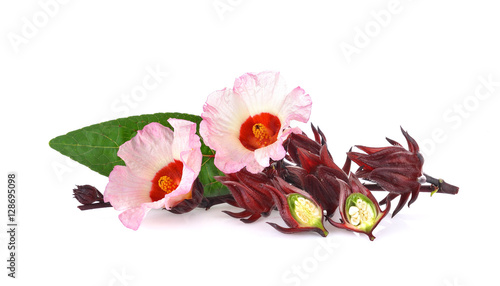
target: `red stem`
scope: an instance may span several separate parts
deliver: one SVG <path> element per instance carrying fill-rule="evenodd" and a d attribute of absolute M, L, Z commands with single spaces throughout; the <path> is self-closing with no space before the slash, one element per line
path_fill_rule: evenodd
<path fill-rule="evenodd" d="M 431 193 L 437 191 L 436 193 L 450 194 L 454 195 L 458 193 L 459 189 L 459 188 L 455 186 L 448 183 L 441 179 L 436 179 L 426 174 L 424 174 L 426 177 L 426 182 L 431 184 L 427 185 L 422 185 L 420 188 L 420 192 L 429 192 Z M 380 185 L 375 184 L 365 184 L 366 189 L 367 188 L 371 191 L 386 191 L 379 186 Z"/>
<path fill-rule="evenodd" d="M 101 208 L 111 207 L 111 205 L 110 203 L 106 203 L 102 202 L 103 203 L 97 203 L 85 205 L 81 205 L 77 207 L 82 211 L 87 210 Z"/>

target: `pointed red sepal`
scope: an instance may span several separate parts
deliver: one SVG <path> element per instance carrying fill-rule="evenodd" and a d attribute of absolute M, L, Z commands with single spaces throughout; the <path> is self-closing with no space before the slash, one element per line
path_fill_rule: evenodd
<path fill-rule="evenodd" d="M 321 144 L 322 141 L 321 140 L 320 135 L 317 128 L 311 123 L 311 129 L 312 129 L 315 141 L 319 144 Z"/>
<path fill-rule="evenodd" d="M 390 144 L 394 146 L 403 147 L 401 144 L 396 141 L 386 137 L 386 139 Z"/>
<path fill-rule="evenodd" d="M 347 155 L 346 160 L 343 167 L 342 166 L 342 171 L 346 174 L 350 172 L 351 167 L 351 163 L 352 161 Z M 349 152 L 353 151 L 352 150 L 352 148 L 350 148 Z"/>
<path fill-rule="evenodd" d="M 408 146 L 408 150 L 413 153 L 415 153 L 419 152 L 419 147 L 416 141 L 401 127 L 400 126 L 401 131 L 406 139 L 407 141 Z"/>
<path fill-rule="evenodd" d="M 388 148 L 389 147 L 368 147 L 360 145 L 355 145 L 355 147 L 367 153 L 368 154 L 372 154 L 378 152 L 379 152 Z"/>
<path fill-rule="evenodd" d="M 411 194 L 412 193 L 403 193 L 405 194 L 401 194 L 400 197 L 398 204 L 395 209 L 392 215 L 393 218 L 402 208 L 403 208 L 405 204 L 408 200 Z M 390 201 L 391 200 L 387 201 L 390 202 Z"/>
<path fill-rule="evenodd" d="M 328 233 L 319 228 L 310 227 L 290 228 L 285 228 L 274 223 L 268 222 L 267 223 L 280 232 L 285 234 L 289 234 L 305 232 L 315 232 L 319 234 L 324 237 L 326 237 Z"/>
<path fill-rule="evenodd" d="M 271 212 L 274 207 L 274 204 L 270 193 L 260 186 L 262 185 L 271 183 L 267 175 L 263 173 L 252 174 L 245 169 L 222 177 L 216 177 L 216 180 L 227 186 L 236 203 L 236 206 L 245 209 L 241 213 L 225 212 L 225 213 L 233 217 L 238 218 L 245 223 L 250 223 L 255 221 L 262 216 L 266 216 Z"/>
<path fill-rule="evenodd" d="M 307 150 L 314 154 L 319 154 L 319 149 L 320 151 L 321 146 L 317 141 L 312 140 L 303 134 L 298 134 L 292 133 L 284 143 L 284 147 L 285 147 L 289 156 L 293 162 L 298 162 L 299 160 L 297 153 L 297 149 L 300 148 Z"/>
<path fill-rule="evenodd" d="M 310 152 L 302 148 L 298 148 L 297 151 L 297 155 L 299 163 L 300 161 L 300 166 L 308 172 L 306 173 L 311 173 L 316 167 L 322 163 L 321 158 L 317 155 Z"/>
<path fill-rule="evenodd" d="M 345 175 L 343 170 L 334 162 L 328 150 L 326 145 L 324 145 L 320 150 L 320 156 L 321 164 L 332 169 L 333 169 L 339 173 L 337 174 L 343 174 L 338 177 L 343 177 L 347 178 L 347 175 Z"/>
<path fill-rule="evenodd" d="M 338 207 L 338 196 L 337 191 L 334 186 L 328 185 L 328 182 L 321 180 L 317 177 L 310 174 L 305 177 L 305 191 L 316 200 L 322 209 L 326 211 L 326 216 L 332 216 Z"/>
<path fill-rule="evenodd" d="M 230 216 L 234 218 L 238 218 L 239 219 L 248 217 L 252 215 L 252 212 L 250 212 L 245 210 L 238 213 L 233 212 L 229 211 L 223 211 L 221 212 L 225 213 Z"/>
<path fill-rule="evenodd" d="M 423 175 L 422 169 L 424 161 L 422 156 L 419 152 L 419 147 L 417 143 L 406 131 L 400 128 L 408 144 L 408 151 L 396 141 L 386 138 L 392 146 L 386 147 L 374 148 L 362 146 L 356 146 L 367 154 L 348 151 L 348 158 L 353 161 L 361 167 L 355 174 L 361 178 L 375 182 L 383 189 L 390 193 L 387 198 L 380 203 L 384 203 L 394 199 L 397 195 L 401 195 L 400 200 L 393 214 L 393 216 L 400 211 L 409 199 L 408 207 L 415 202 L 419 194 L 421 183 L 421 178 Z"/>

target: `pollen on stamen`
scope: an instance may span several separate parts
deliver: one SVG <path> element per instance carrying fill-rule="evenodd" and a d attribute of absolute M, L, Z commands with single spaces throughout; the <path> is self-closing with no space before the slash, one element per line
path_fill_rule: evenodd
<path fill-rule="evenodd" d="M 158 181 L 158 185 L 161 189 L 167 193 L 169 193 L 176 189 L 177 187 L 177 186 L 171 178 L 167 176 L 162 176 Z"/>
<path fill-rule="evenodd" d="M 251 116 L 241 125 L 240 130 L 239 139 L 243 146 L 249 150 L 253 151 L 260 148 L 268 146 L 276 142 L 281 127 L 281 123 L 278 117 L 268 113 L 262 113 L 254 116 Z"/>
<path fill-rule="evenodd" d="M 263 146 L 267 145 L 270 138 L 265 126 L 261 123 L 257 123 L 252 127 L 252 131 L 255 137 L 260 141 Z"/>
<path fill-rule="evenodd" d="M 150 195 L 152 201 L 157 201 L 164 198 L 168 194 L 174 192 L 177 188 L 182 178 L 183 164 L 180 160 L 176 160 L 170 163 L 166 166 L 159 170 L 151 182 L 152 184 Z"/>

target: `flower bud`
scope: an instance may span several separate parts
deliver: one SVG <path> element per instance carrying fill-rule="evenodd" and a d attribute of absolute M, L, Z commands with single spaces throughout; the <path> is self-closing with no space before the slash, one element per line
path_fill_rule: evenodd
<path fill-rule="evenodd" d="M 254 222 L 263 216 L 268 216 L 274 207 L 273 201 L 270 193 L 265 189 L 260 186 L 271 183 L 267 174 L 263 172 L 257 173 L 251 173 L 245 169 L 243 169 L 235 173 L 225 175 L 227 176 L 214 177 L 224 185 L 227 186 L 236 203 L 233 205 L 244 209 L 242 212 L 236 213 L 228 211 L 222 211 L 234 218 L 238 218 L 245 223 L 250 223 Z"/>
<path fill-rule="evenodd" d="M 327 147 L 325 135 L 319 129 L 311 125 L 314 136 L 314 140 L 308 137 L 304 134 L 294 134 L 290 135 L 286 143 L 289 164 L 282 164 L 280 171 L 280 175 L 288 182 L 308 193 L 326 212 L 326 216 L 332 217 L 338 206 L 338 197 L 340 192 L 340 188 L 337 179 L 347 182 L 348 178 L 346 172 L 350 167 L 350 160 L 348 160 L 342 169 L 335 163 Z"/>
<path fill-rule="evenodd" d="M 77 185 L 77 189 L 73 189 L 74 198 L 76 198 L 80 203 L 84 205 L 88 205 L 93 203 L 97 201 L 102 202 L 103 202 L 103 195 L 94 187 L 90 185 Z"/>
<path fill-rule="evenodd" d="M 395 198 L 400 195 L 400 200 L 393 213 L 394 217 L 404 206 L 409 198 L 408 207 L 418 198 L 420 190 L 421 184 L 426 182 L 422 178 L 423 174 L 422 169 L 424 161 L 422 156 L 419 152 L 419 147 L 416 141 L 405 131 L 401 127 L 401 130 L 408 143 L 408 150 L 396 141 L 386 138 L 392 146 L 386 147 L 369 147 L 357 145 L 355 146 L 366 153 L 348 152 L 348 158 L 360 166 L 360 169 L 356 172 L 356 176 L 371 181 L 375 182 L 382 188 L 390 193 L 382 202 L 384 203 Z"/>

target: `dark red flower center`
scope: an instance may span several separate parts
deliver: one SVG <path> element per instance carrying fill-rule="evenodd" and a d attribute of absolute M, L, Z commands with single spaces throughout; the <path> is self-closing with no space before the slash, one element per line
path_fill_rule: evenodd
<path fill-rule="evenodd" d="M 157 201 L 163 199 L 167 193 L 168 194 L 177 189 L 182 177 L 183 164 L 180 160 L 175 160 L 157 172 L 152 182 L 152 187 L 150 192 L 150 196 L 153 201 Z"/>
<path fill-rule="evenodd" d="M 277 138 L 281 127 L 281 123 L 278 117 L 269 113 L 264 112 L 254 116 L 251 116 L 241 125 L 239 138 L 242 145 L 246 148 L 251 151 L 270 145 L 277 141 Z"/>

